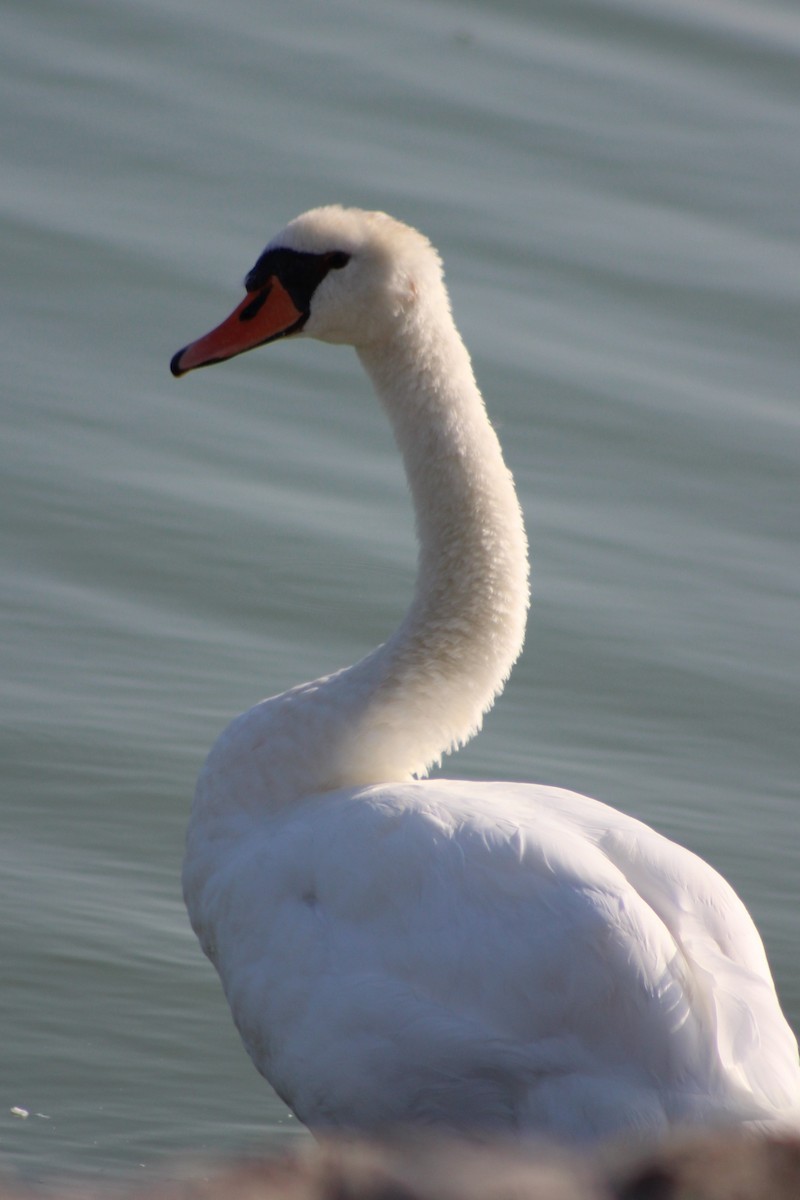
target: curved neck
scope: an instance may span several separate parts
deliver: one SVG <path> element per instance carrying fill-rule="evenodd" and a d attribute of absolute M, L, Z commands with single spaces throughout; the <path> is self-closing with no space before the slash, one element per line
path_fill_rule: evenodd
<path fill-rule="evenodd" d="M 390 341 L 359 348 L 359 356 L 389 416 L 404 462 L 414 505 L 419 546 L 419 568 L 415 595 L 404 621 L 387 643 L 328 683 L 355 701 L 342 742 L 335 786 L 382 781 L 422 774 L 443 755 L 471 738 L 502 687 L 522 647 L 528 602 L 527 548 L 522 517 L 513 482 L 474 379 L 469 357 L 449 315 L 438 310 L 431 321 L 421 312 Z"/>
<path fill-rule="evenodd" d="M 528 600 L 527 546 L 520 509 L 512 480 L 474 380 L 469 357 L 451 320 L 444 293 L 428 317 L 420 311 L 387 342 L 359 348 L 360 357 L 389 415 L 406 468 L 415 509 L 420 548 L 417 587 L 406 618 L 388 641 L 351 667 L 265 700 L 234 720 L 215 745 L 198 782 L 195 805 L 209 820 L 214 812 L 226 826 L 232 813 L 266 804 L 275 811 L 310 794 L 424 775 L 433 763 L 475 734 L 522 648 Z"/>

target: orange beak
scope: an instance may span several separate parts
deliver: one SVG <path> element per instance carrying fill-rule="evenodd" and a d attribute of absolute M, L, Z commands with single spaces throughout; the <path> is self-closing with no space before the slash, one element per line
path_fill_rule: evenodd
<path fill-rule="evenodd" d="M 186 346 L 173 357 L 170 366 L 173 375 L 178 377 L 193 369 L 226 360 L 255 347 L 289 334 L 300 328 L 307 315 L 300 311 L 278 278 L 274 274 L 261 289 L 247 295 L 227 319 L 205 336 Z"/>

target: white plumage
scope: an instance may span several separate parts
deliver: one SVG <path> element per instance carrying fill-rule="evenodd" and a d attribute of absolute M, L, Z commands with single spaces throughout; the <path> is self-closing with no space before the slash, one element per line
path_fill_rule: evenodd
<path fill-rule="evenodd" d="M 382 214 L 330 207 L 297 218 L 270 244 L 248 279 L 248 298 L 220 328 L 174 357 L 176 375 L 283 335 L 354 344 L 392 423 L 414 501 L 420 545 L 418 585 L 408 614 L 392 637 L 355 666 L 262 702 L 232 722 L 215 743 L 199 780 L 187 840 L 183 887 L 193 927 L 221 977 L 237 1026 L 253 1061 L 300 1118 L 314 1128 L 374 1130 L 409 1122 L 514 1135 L 535 1132 L 582 1140 L 625 1130 L 656 1132 L 675 1122 L 788 1118 L 800 1104 L 797 1043 L 780 1010 L 760 938 L 742 903 L 712 867 L 635 820 L 584 796 L 540 785 L 414 779 L 475 733 L 521 650 L 528 599 L 526 542 L 515 491 L 452 318 L 437 255 L 420 234 Z"/>

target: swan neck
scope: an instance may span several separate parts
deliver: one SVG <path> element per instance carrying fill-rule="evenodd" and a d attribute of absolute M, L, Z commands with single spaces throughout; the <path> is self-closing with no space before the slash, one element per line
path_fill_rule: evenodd
<path fill-rule="evenodd" d="M 308 795 L 423 776 L 445 754 L 472 738 L 503 685 L 522 647 L 528 601 L 527 549 L 522 518 L 513 483 L 487 415 L 463 344 L 441 304 L 427 322 L 420 321 L 390 342 L 359 348 L 360 357 L 388 414 L 403 458 L 416 516 L 419 551 L 417 584 L 406 616 L 390 639 L 352 667 L 263 701 L 235 720 L 216 742 L 198 782 L 195 808 L 228 829 L 229 813 L 265 803 L 276 812 Z"/>
<path fill-rule="evenodd" d="M 466 742 L 478 730 L 521 650 L 528 604 L 527 546 L 521 512 L 511 477 L 473 375 L 470 358 L 448 314 L 438 324 L 421 321 L 390 342 L 359 349 L 359 356 L 388 414 L 404 462 L 415 513 L 419 550 L 418 575 L 412 605 L 394 636 L 352 671 L 369 671 L 374 681 L 370 704 L 359 727 L 358 744 L 366 750 L 365 774 L 376 782 L 375 765 L 380 764 L 380 780 L 422 774 L 445 753 Z M 359 754 L 349 747 L 351 769 L 359 773 Z"/>

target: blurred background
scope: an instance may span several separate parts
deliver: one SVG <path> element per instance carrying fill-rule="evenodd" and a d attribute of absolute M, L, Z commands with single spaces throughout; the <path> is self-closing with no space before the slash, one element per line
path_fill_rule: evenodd
<path fill-rule="evenodd" d="M 177 1155 L 272 1147 L 305 1134 L 245 1058 L 216 979 L 189 930 L 178 886 L 183 836 L 195 776 L 212 739 L 229 718 L 261 697 L 350 662 L 390 633 L 411 594 L 416 556 L 405 486 L 390 434 L 352 351 L 303 342 L 281 344 L 177 383 L 168 374 L 171 353 L 228 314 L 262 245 L 298 211 L 332 201 L 381 208 L 425 230 L 444 255 L 454 309 L 523 498 L 531 541 L 534 596 L 526 653 L 480 738 L 443 766 L 447 775 L 526 779 L 578 789 L 637 815 L 704 856 L 728 876 L 758 920 L 788 1016 L 800 1020 L 798 821 L 798 319 L 800 315 L 800 12 L 789 0 L 299 0 L 5 0 L 0 58 L 0 220 L 2 224 L 2 668 L 0 1168 L 36 1180 L 67 1171 L 107 1178 L 153 1173 Z"/>

